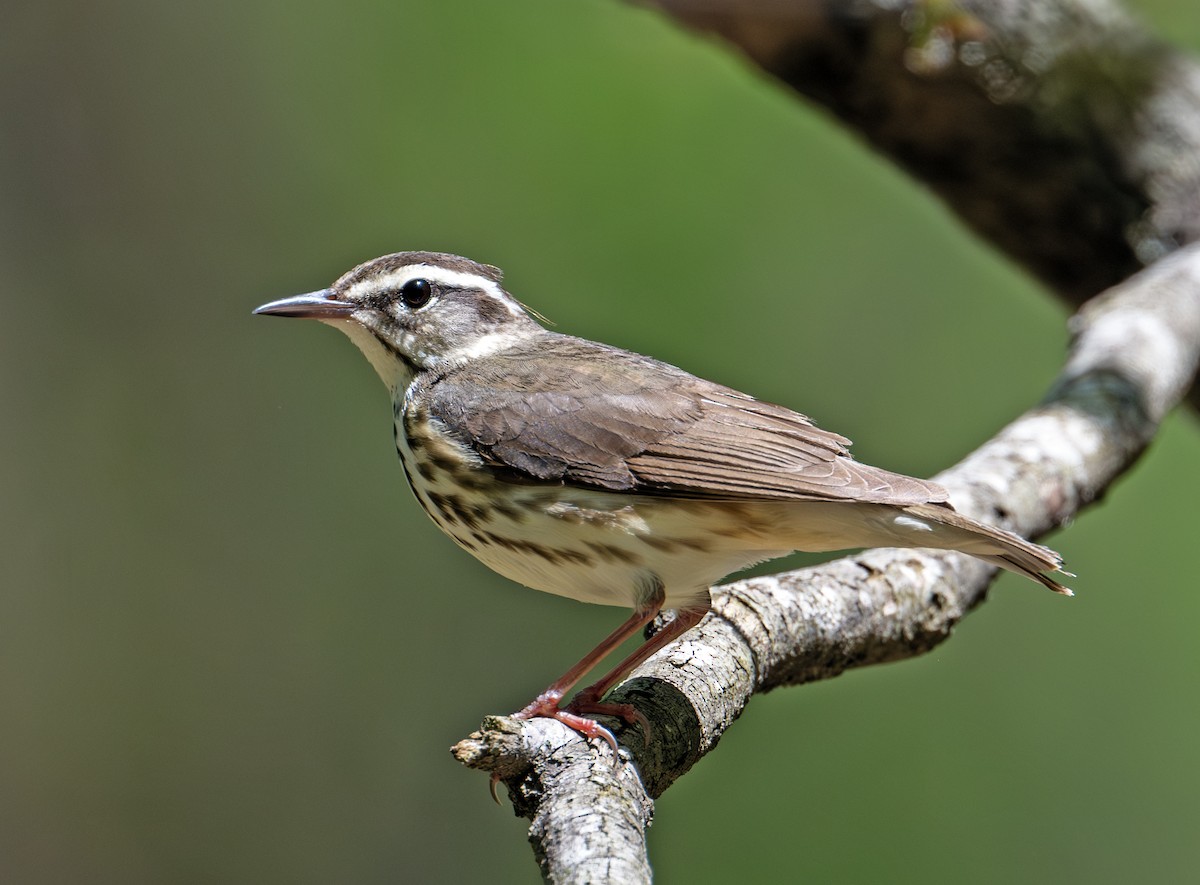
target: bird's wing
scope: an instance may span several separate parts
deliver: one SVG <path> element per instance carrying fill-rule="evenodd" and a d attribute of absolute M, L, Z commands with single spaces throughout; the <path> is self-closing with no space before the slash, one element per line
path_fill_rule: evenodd
<path fill-rule="evenodd" d="M 849 456 L 847 438 L 818 428 L 805 416 L 696 377 L 666 363 L 584 340 L 550 333 L 517 355 L 507 350 L 501 358 L 482 358 L 432 383 L 417 396 L 433 417 L 492 466 L 513 471 L 517 479 L 570 482 L 608 490 L 723 499 L 796 499 L 905 504 L 945 502 L 948 494 L 938 485 L 858 463 Z"/>
<path fill-rule="evenodd" d="M 841 500 L 894 504 L 947 502 L 949 493 L 935 483 L 898 474 L 855 461 L 848 453 L 849 440 L 816 427 L 805 416 L 727 389 L 715 389 L 703 396 L 701 416 L 681 433 L 668 435 L 626 461 L 637 478 L 654 486 L 711 496 L 796 499 Z"/>

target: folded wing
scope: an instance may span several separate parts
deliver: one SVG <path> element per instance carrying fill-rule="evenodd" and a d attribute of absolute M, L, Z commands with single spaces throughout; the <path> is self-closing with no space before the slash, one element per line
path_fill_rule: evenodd
<path fill-rule="evenodd" d="M 534 346 L 477 361 L 414 392 L 414 399 L 489 464 L 522 481 L 565 481 L 603 489 L 703 498 L 850 501 L 903 505 L 946 502 L 947 492 L 936 484 L 857 463 L 849 454 L 850 440 L 815 426 L 806 416 L 690 375 L 681 369 L 643 356 L 550 332 Z"/>

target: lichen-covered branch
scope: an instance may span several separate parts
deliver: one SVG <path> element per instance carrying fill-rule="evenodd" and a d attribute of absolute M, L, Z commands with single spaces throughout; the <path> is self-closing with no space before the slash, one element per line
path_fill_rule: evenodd
<path fill-rule="evenodd" d="M 1177 248 L 1200 238 L 1200 63 L 1148 33 L 1113 0 L 647 0 L 639 0 L 694 28 L 719 37 L 780 83 L 825 108 L 936 193 L 971 228 L 1022 265 L 1064 299 L 1077 306 Z M 1200 390 L 1191 391 L 1190 401 L 1200 407 Z"/>

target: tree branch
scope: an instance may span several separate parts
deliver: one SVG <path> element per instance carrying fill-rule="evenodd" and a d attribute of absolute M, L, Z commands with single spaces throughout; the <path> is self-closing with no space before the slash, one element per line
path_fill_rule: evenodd
<path fill-rule="evenodd" d="M 1065 300 L 1076 306 L 1200 235 L 1200 68 L 1194 59 L 1148 34 L 1112 0 L 888 0 L 640 0 L 685 24 L 722 37 L 759 68 L 799 94 L 823 106 L 938 195 L 971 228 L 1022 265 Z M 1200 408 L 1200 388 L 1189 399 Z"/>

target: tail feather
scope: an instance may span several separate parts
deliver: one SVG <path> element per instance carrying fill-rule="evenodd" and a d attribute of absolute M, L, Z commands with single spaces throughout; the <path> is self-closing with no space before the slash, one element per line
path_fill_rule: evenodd
<path fill-rule="evenodd" d="M 1029 541 L 1013 533 L 967 517 L 942 504 L 920 504 L 903 507 L 905 513 L 918 519 L 931 521 L 962 532 L 946 538 L 945 548 L 959 550 L 1012 572 L 1023 575 L 1062 595 L 1073 596 L 1073 591 L 1050 575 L 1055 574 L 1073 577 L 1070 572 L 1064 571 L 1062 558 L 1056 551 Z"/>

